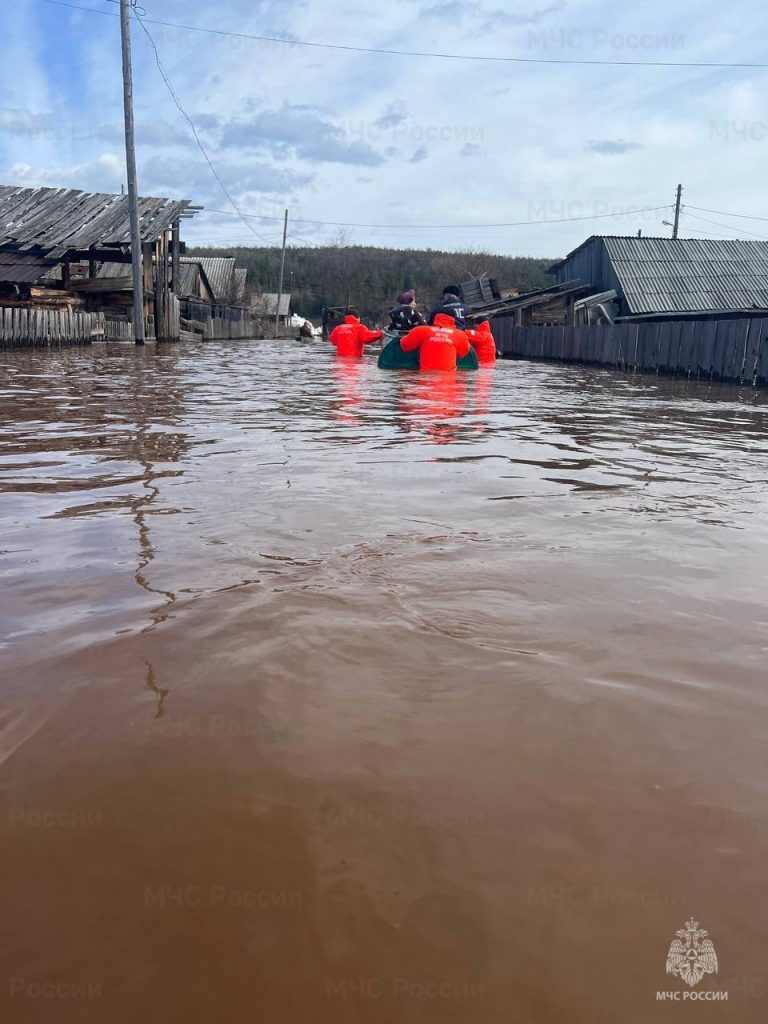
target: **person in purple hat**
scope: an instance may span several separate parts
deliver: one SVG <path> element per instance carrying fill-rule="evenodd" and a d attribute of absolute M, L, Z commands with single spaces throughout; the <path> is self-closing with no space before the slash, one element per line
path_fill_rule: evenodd
<path fill-rule="evenodd" d="M 400 332 L 408 331 L 417 326 L 425 324 L 425 319 L 416 307 L 416 298 L 414 289 L 408 289 L 400 294 L 397 299 L 397 305 L 388 311 L 390 321 L 387 329 Z"/>

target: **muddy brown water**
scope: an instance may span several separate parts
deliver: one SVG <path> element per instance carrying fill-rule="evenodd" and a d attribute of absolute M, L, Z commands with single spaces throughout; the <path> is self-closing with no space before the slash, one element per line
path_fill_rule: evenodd
<path fill-rule="evenodd" d="M 248 342 L 152 349 L 113 348 L 0 354 L 2 553 L 2 722 L 4 1019 L 15 1022 L 329 1022 L 601 1024 L 679 1020 L 768 1020 L 766 924 L 768 675 L 765 602 L 768 561 L 766 395 L 576 367 L 509 362 L 453 380 L 378 371 L 373 361 L 338 363 L 323 346 Z M 709 931 L 719 970 L 691 987 L 664 969 L 670 944 L 691 917 Z"/>

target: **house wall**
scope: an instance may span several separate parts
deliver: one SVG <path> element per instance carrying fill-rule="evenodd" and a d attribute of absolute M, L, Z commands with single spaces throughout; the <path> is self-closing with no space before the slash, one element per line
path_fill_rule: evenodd
<path fill-rule="evenodd" d="M 620 282 L 614 270 L 603 239 L 597 237 L 565 261 L 558 269 L 555 275 L 558 283 L 576 280 L 592 286 L 594 293 L 616 290 L 620 316 L 629 314 Z"/>

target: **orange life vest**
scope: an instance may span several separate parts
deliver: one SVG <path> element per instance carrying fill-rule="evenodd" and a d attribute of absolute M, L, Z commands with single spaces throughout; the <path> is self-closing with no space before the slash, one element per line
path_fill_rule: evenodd
<path fill-rule="evenodd" d="M 485 320 L 478 325 L 477 329 L 466 332 L 469 338 L 470 342 L 476 353 L 480 363 L 493 363 L 496 359 L 496 344 L 491 329 L 489 321 Z"/>
<path fill-rule="evenodd" d="M 419 326 L 410 331 L 401 341 L 401 347 L 405 352 L 418 350 L 420 370 L 441 370 L 445 371 L 456 370 L 457 358 L 466 355 L 470 349 L 469 340 L 465 332 L 456 329 L 454 320 L 450 315 L 440 313 L 435 316 L 434 324 L 430 326 Z"/>
<path fill-rule="evenodd" d="M 336 348 L 337 355 L 345 357 L 362 357 L 364 350 L 364 345 L 378 340 L 382 337 L 382 331 L 371 331 L 362 324 L 358 318 L 352 315 L 347 315 L 343 323 L 339 325 L 331 332 L 329 340 Z"/>

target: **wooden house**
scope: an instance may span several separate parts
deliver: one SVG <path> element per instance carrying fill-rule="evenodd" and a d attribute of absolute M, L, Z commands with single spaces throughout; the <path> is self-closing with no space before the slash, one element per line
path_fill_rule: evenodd
<path fill-rule="evenodd" d="M 280 296 L 279 311 L 278 313 L 278 293 L 262 293 L 252 299 L 250 307 L 253 313 L 260 318 L 274 319 L 278 314 L 278 323 L 282 326 L 287 326 L 291 313 L 291 293 L 284 293 Z"/>
<path fill-rule="evenodd" d="M 720 313 L 725 311 L 768 310 L 768 241 L 752 240 L 665 238 L 626 236 L 592 236 L 548 270 L 559 283 L 576 280 L 587 287 L 590 295 L 615 291 L 618 318 L 632 318 L 654 314 L 674 318 L 683 313 Z"/>

